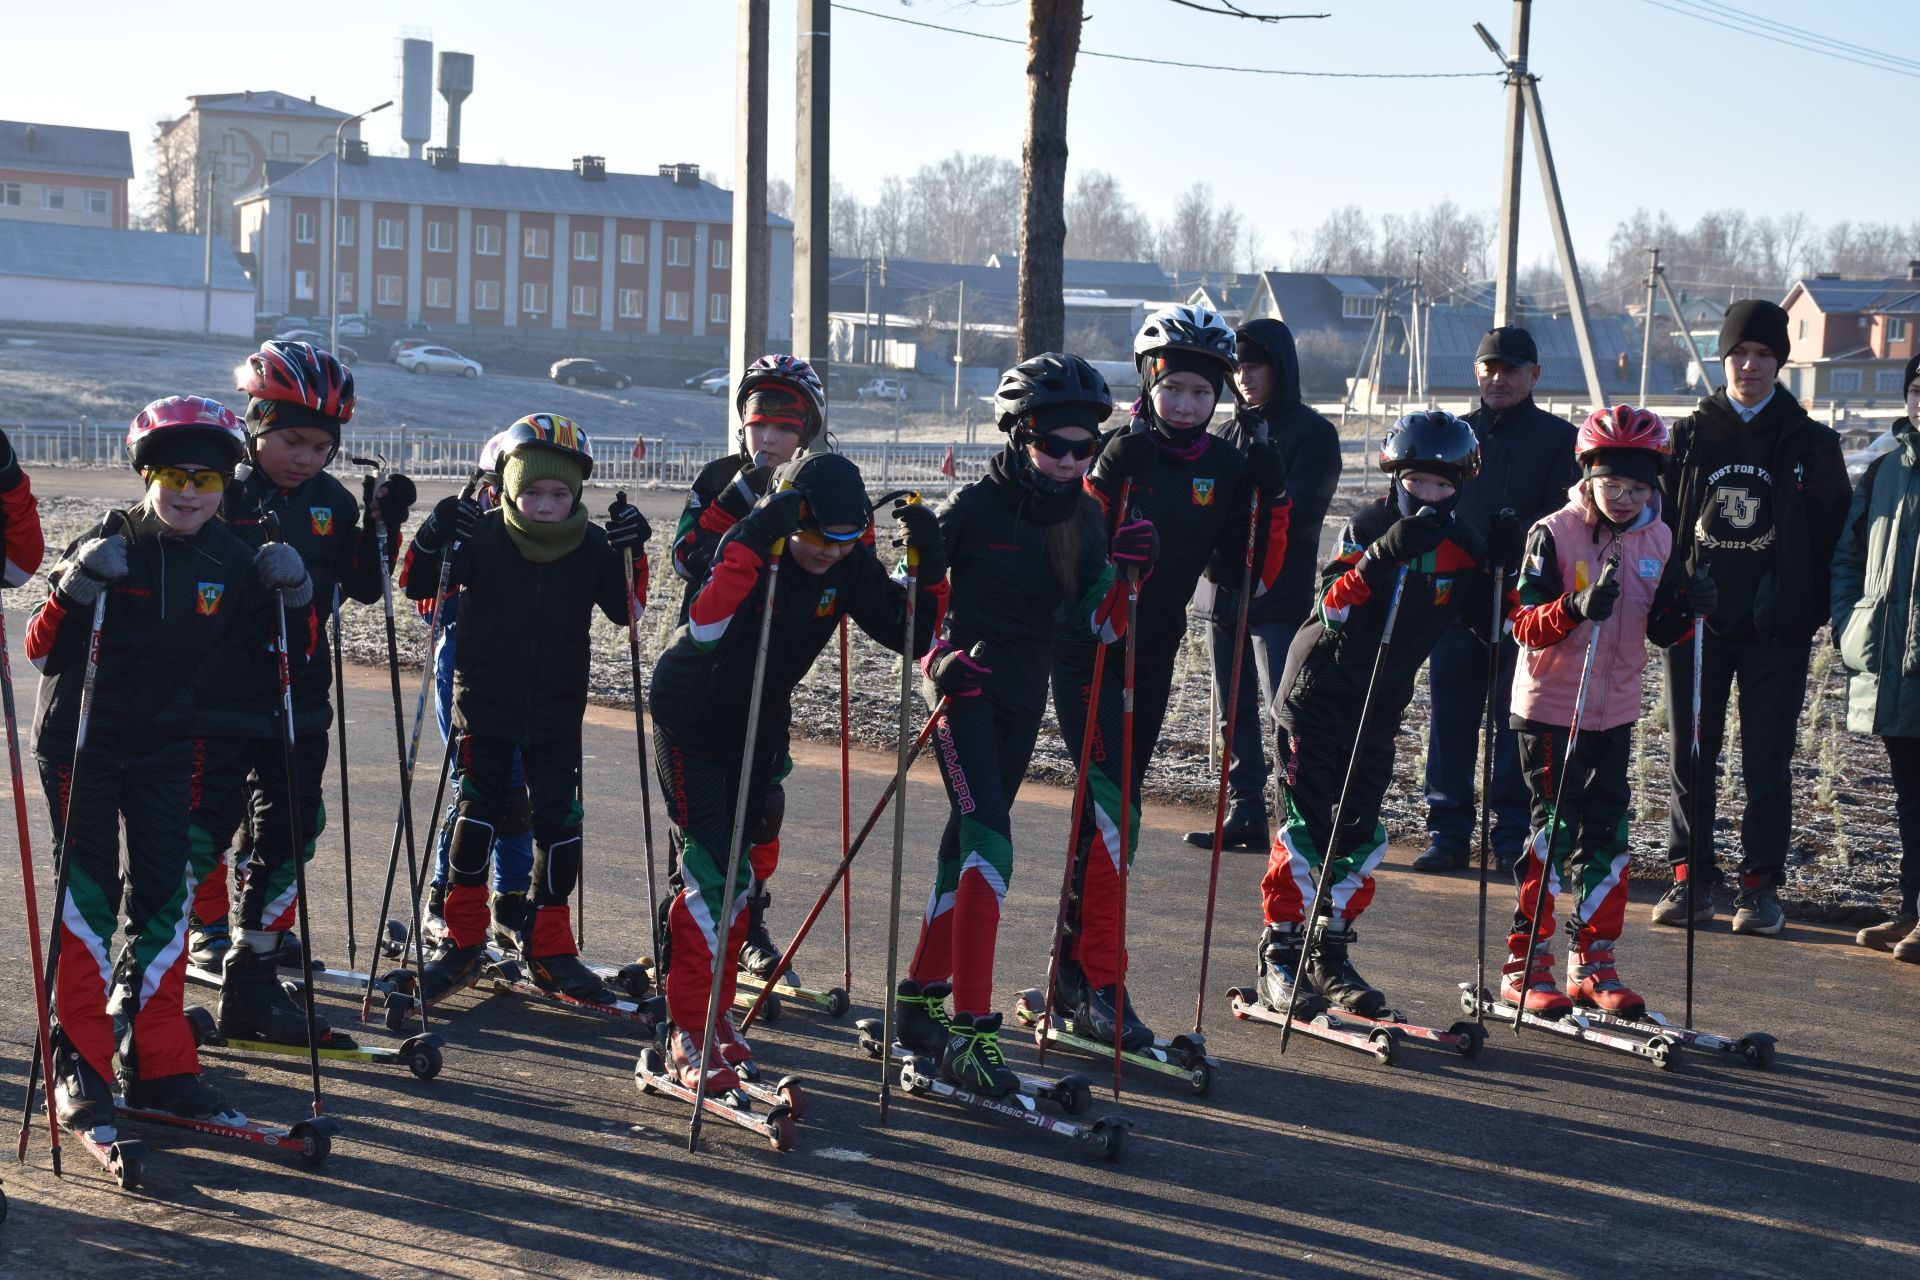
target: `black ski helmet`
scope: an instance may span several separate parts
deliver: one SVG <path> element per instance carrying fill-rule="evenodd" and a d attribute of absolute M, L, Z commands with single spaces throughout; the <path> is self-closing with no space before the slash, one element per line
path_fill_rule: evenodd
<path fill-rule="evenodd" d="M 1084 406 L 1090 412 L 1093 424 L 1103 422 L 1112 414 L 1113 398 L 1104 377 L 1085 360 L 1072 354 L 1049 352 L 1028 358 L 1002 374 L 995 396 L 999 429 L 1010 434 L 1037 410 Z"/>
<path fill-rule="evenodd" d="M 1479 443 L 1470 424 L 1463 419 L 1445 411 L 1435 409 L 1415 411 L 1402 416 L 1387 433 L 1379 457 L 1380 468 L 1389 474 L 1410 470 L 1428 471 L 1447 477 L 1457 486 L 1477 475 L 1480 465 Z"/>
<path fill-rule="evenodd" d="M 857 525 L 863 528 L 872 520 L 872 507 L 858 466 L 842 455 L 829 452 L 812 452 L 802 454 L 778 468 L 773 477 L 773 491 L 792 487 L 805 498 L 806 510 L 802 517 L 802 528 L 821 528 L 838 525 Z"/>

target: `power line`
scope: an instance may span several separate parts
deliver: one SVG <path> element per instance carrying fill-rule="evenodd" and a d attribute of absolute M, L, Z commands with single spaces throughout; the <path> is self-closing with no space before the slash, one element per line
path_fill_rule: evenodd
<path fill-rule="evenodd" d="M 1873 61 L 1834 50 L 1808 46 L 1802 38 L 1790 38 L 1715 17 L 1706 12 L 1680 7 L 1665 0 L 1642 0 L 1646 4 L 1719 27 L 1794 49 L 1912 78 L 1920 78 L 1920 68 L 1910 68 L 1883 61 Z M 1878 58 L 1884 55 L 1871 55 Z"/>
<path fill-rule="evenodd" d="M 1418 73 L 1321 71 L 1225 66 L 1093 51 L 1082 48 L 1077 56 L 1159 66 L 1218 72 L 1289 77 L 1356 79 L 1415 79 L 1504 78 L 1505 72 L 1440 72 Z M 868 10 L 836 2 L 832 7 L 837 10 L 897 23 L 990 42 L 1014 45 L 1024 48 L 1027 42 L 1021 39 L 998 36 Z"/>
<path fill-rule="evenodd" d="M 1723 16 L 1745 24 L 1762 26 L 1799 39 L 1831 47 L 1839 51 L 1920 71 L 1920 62 L 1890 54 L 1865 46 L 1829 37 L 1815 31 L 1751 14 L 1715 0 L 1679 0 L 1692 7 L 1714 11 Z"/>

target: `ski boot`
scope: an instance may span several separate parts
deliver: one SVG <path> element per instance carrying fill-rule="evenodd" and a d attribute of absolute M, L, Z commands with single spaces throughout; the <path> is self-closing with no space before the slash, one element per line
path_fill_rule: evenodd
<path fill-rule="evenodd" d="M 1071 1011 L 1080 1004 L 1085 983 L 1084 973 L 1077 961 L 1066 954 L 1062 954 L 1057 961 L 1052 994 L 1052 1006 L 1055 1010 Z M 1071 936 L 1063 936 L 1061 944 L 1064 949 L 1071 950 Z"/>
<path fill-rule="evenodd" d="M 530 934 L 533 921 L 533 910 L 525 891 L 494 892 L 490 899 L 491 926 L 490 933 L 492 944 L 504 954 L 525 954 L 526 941 Z"/>
<path fill-rule="evenodd" d="M 720 1009 L 717 1014 L 714 1031 L 714 1047 L 719 1056 L 728 1066 L 738 1069 L 738 1075 L 747 1076 L 752 1074 L 752 1050 L 733 1020 L 730 1009 Z"/>
<path fill-rule="evenodd" d="M 1561 1018 L 1571 1011 L 1574 1003 L 1558 986 L 1553 977 L 1554 956 L 1545 940 L 1535 945 L 1530 957 L 1525 951 L 1529 937 L 1523 933 L 1509 938 L 1509 956 L 1502 967 L 1500 1000 L 1546 1018 Z"/>
<path fill-rule="evenodd" d="M 1569 958 L 1570 987 L 1572 1002 L 1623 1018 L 1638 1019 L 1646 1012 L 1645 1000 L 1620 981 L 1615 968 L 1612 940 L 1599 940 L 1589 944 L 1584 951 L 1574 951 Z"/>
<path fill-rule="evenodd" d="M 457 991 L 473 984 L 486 957 L 486 948 L 482 943 L 463 946 L 450 943 L 430 956 L 419 971 L 418 994 L 421 1001 L 430 1005 Z"/>
<path fill-rule="evenodd" d="M 209 923 L 200 922 L 197 918 L 190 918 L 188 938 L 189 950 L 189 963 L 195 968 L 215 972 L 220 970 L 231 946 L 232 939 L 229 920 L 225 918 Z"/>
<path fill-rule="evenodd" d="M 1297 1017 L 1311 1017 L 1324 1010 L 1325 1002 L 1314 993 L 1310 985 L 1301 988 L 1296 998 L 1294 990 L 1300 971 L 1303 938 L 1300 927 L 1294 924 L 1270 925 L 1264 927 L 1258 951 L 1259 961 L 1257 992 L 1260 1002 L 1276 1012 L 1285 1012 L 1291 1003 Z"/>
<path fill-rule="evenodd" d="M 56 1117 L 62 1127 L 72 1132 L 90 1134 L 96 1142 L 110 1143 L 116 1139 L 116 1107 L 112 1084 L 92 1068 L 81 1055 L 67 1044 L 56 1030 L 54 1040 L 54 1077 L 53 1104 Z"/>
<path fill-rule="evenodd" d="M 277 966 L 295 969 L 304 968 L 305 956 L 302 941 L 296 933 L 287 930 L 278 932 L 278 944 L 274 959 Z"/>
<path fill-rule="evenodd" d="M 764 914 L 771 901 L 770 892 L 762 888 L 758 893 L 749 895 L 746 901 L 747 921 L 743 940 L 738 955 L 738 967 L 762 982 L 773 982 L 782 951 L 772 938 L 765 924 Z M 782 977 L 787 983 L 798 986 L 800 981 L 789 966 Z"/>
<path fill-rule="evenodd" d="M 294 1003 L 281 985 L 276 964 L 277 952 L 261 953 L 245 940 L 229 949 L 224 962 L 216 1023 L 221 1034 L 233 1039 L 258 1040 L 286 1044 L 304 1044 L 307 1038 L 307 1016 L 305 1010 Z M 316 1042 L 324 1042 L 329 1032 L 327 1021 L 315 1015 Z"/>
<path fill-rule="evenodd" d="M 939 1061 L 946 1052 L 955 1033 L 945 1005 L 952 988 L 948 982 L 933 982 L 923 985 L 903 978 L 897 986 L 894 1004 L 893 1030 L 896 1041 L 919 1055 Z"/>
<path fill-rule="evenodd" d="M 1358 939 L 1350 921 L 1323 921 L 1317 944 L 1305 963 L 1303 977 L 1329 1004 L 1369 1018 L 1379 1017 L 1386 1006 L 1386 997 L 1367 982 L 1349 960 L 1349 945 Z"/>
<path fill-rule="evenodd" d="M 1151 1046 L 1155 1039 L 1154 1032 L 1140 1021 L 1132 1007 L 1124 986 L 1111 985 L 1097 988 L 1087 985 L 1082 988 L 1080 1000 L 1074 1010 L 1075 1030 L 1083 1037 L 1107 1045 L 1114 1043 L 1116 1019 L 1119 1024 L 1119 1043 L 1122 1051 L 1138 1051 Z"/>
<path fill-rule="evenodd" d="M 562 995 L 574 1000 L 603 1005 L 616 1003 L 619 998 L 596 973 L 580 960 L 577 954 L 567 953 L 540 957 L 527 957 L 529 978 L 541 989 Z"/>
<path fill-rule="evenodd" d="M 422 916 L 421 927 L 424 941 L 430 949 L 448 939 L 448 930 L 444 915 L 448 888 L 442 883 L 434 883 L 430 888 Z"/>
<path fill-rule="evenodd" d="M 669 1070 L 676 1083 L 689 1090 L 699 1089 L 702 1049 L 699 1037 L 686 1028 L 672 1026 L 668 1034 L 670 1057 Z M 708 1096 L 723 1094 L 739 1089 L 740 1081 L 735 1071 L 716 1052 L 706 1074 Z"/>
<path fill-rule="evenodd" d="M 1003 1017 L 998 1013 L 978 1016 L 962 1012 L 952 1018 L 952 1034 L 940 1058 L 940 1071 L 944 1078 L 959 1087 L 984 1097 L 1001 1098 L 1017 1092 L 1021 1086 L 1018 1076 L 1006 1067 L 998 1036 Z"/>
<path fill-rule="evenodd" d="M 229 1108 L 220 1090 L 207 1082 L 197 1073 L 183 1073 L 146 1080 L 130 1077 L 124 1079 L 124 1097 L 129 1110 L 157 1111 L 188 1119 L 214 1121 L 231 1126 L 246 1125 L 245 1116 Z"/>

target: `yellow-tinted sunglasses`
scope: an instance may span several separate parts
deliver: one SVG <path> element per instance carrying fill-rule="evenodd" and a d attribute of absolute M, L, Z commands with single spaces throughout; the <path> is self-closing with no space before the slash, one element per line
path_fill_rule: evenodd
<path fill-rule="evenodd" d="M 225 473 L 217 470 L 199 470 L 190 472 L 176 467 L 150 467 L 146 473 L 148 480 L 166 489 L 177 492 L 184 492 L 190 488 L 196 493 L 202 494 L 223 492 L 228 479 Z"/>

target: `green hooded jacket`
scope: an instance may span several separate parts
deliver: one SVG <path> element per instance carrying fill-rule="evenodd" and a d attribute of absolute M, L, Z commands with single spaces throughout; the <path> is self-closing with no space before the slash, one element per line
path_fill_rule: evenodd
<path fill-rule="evenodd" d="M 1832 566 L 1832 623 L 1841 658 L 1850 672 L 1847 728 L 1884 737 L 1920 737 L 1920 433 L 1909 423 L 1896 429 L 1896 448 L 1876 460 L 1854 495 Z"/>

